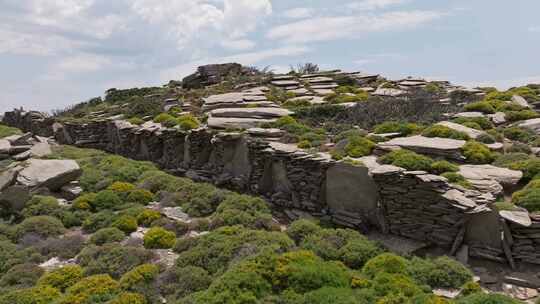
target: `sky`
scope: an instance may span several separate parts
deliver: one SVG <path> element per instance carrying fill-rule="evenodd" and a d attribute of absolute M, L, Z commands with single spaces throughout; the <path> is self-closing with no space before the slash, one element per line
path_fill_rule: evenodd
<path fill-rule="evenodd" d="M 46 111 L 57 109 L 101 95 L 109 88 L 126 88 L 166 84 L 171 79 L 179 80 L 193 72 L 197 66 L 212 63 L 238 62 L 249 66 L 268 67 L 277 72 L 287 72 L 290 65 L 308 62 L 317 63 L 323 69 L 339 68 L 348 71 L 361 71 L 380 74 L 391 79 L 409 76 L 448 80 L 468 86 L 489 85 L 501 88 L 530 83 L 540 83 L 540 1 L 534 0 L 281 0 L 0 0 L 0 113 L 16 107 Z"/>

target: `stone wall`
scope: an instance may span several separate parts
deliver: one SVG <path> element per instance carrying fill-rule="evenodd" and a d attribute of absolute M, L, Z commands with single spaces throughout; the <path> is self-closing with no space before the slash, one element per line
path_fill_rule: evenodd
<path fill-rule="evenodd" d="M 326 217 L 341 225 L 358 229 L 376 227 L 383 231 L 447 248 L 453 255 L 465 244 L 469 244 L 472 249 L 479 248 L 480 252 L 493 248 L 503 253 L 502 243 L 493 245 L 492 241 L 486 242 L 474 232 L 474 223 L 490 210 L 485 206 L 493 200 L 478 192 L 455 188 L 447 183 L 443 178 L 422 172 L 409 172 L 394 166 L 361 167 L 336 162 L 321 154 L 309 154 L 291 145 L 265 141 L 242 133 L 225 133 L 203 128 L 187 132 L 164 128 L 159 124 L 148 122 L 141 126 L 135 126 L 125 121 L 102 121 L 85 124 L 57 123 L 34 112 L 13 111 L 6 114 L 4 123 L 41 135 L 53 135 L 59 143 L 99 149 L 134 159 L 154 162 L 167 171 L 199 181 L 211 183 L 241 192 L 262 196 L 292 218 L 308 213 L 317 217 Z M 496 222 L 488 239 L 500 238 L 498 222 Z M 518 244 L 514 248 L 528 248 Z M 500 261 L 506 261 L 504 253 Z M 513 229 L 512 235 L 519 232 Z M 520 258 L 517 252 L 513 256 Z"/>

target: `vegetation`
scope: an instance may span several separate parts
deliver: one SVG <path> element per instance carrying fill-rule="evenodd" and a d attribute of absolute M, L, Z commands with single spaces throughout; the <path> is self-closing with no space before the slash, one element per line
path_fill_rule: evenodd
<path fill-rule="evenodd" d="M 495 158 L 495 154 L 491 152 L 491 150 L 485 145 L 475 141 L 468 141 L 462 148 L 463 154 L 469 162 L 477 164 L 487 164 L 493 162 Z"/>
<path fill-rule="evenodd" d="M 386 164 L 390 164 L 396 166 L 401 167 L 410 171 L 430 171 L 433 163 L 433 160 L 430 158 L 405 149 L 399 149 L 391 152 L 385 155 L 380 158 L 381 163 Z"/>
<path fill-rule="evenodd" d="M 433 125 L 433 126 L 426 128 L 422 133 L 423 136 L 428 137 L 437 137 L 454 139 L 459 140 L 467 140 L 470 138 L 469 137 L 466 133 L 454 130 L 448 127 L 441 125 Z"/>

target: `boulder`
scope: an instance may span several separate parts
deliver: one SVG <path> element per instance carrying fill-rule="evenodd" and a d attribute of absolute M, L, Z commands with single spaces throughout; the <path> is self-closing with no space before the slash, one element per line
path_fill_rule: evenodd
<path fill-rule="evenodd" d="M 270 123 L 275 121 L 275 119 L 267 119 L 245 118 L 218 117 L 211 116 L 208 119 L 207 123 L 210 128 L 223 129 L 233 129 L 235 128 L 246 129 L 258 127 L 264 123 Z"/>
<path fill-rule="evenodd" d="M 277 118 L 293 114 L 294 113 L 286 109 L 278 108 L 265 108 L 262 107 L 258 108 L 230 108 L 216 109 L 209 112 L 212 117 L 222 117 L 245 118 L 256 118 L 260 119 Z"/>
<path fill-rule="evenodd" d="M 11 144 L 8 140 L 2 139 L 0 139 L 0 154 L 10 155 L 12 146 Z"/>
<path fill-rule="evenodd" d="M 473 182 L 477 180 L 494 180 L 498 182 L 504 186 L 512 186 L 517 184 L 521 179 L 524 174 L 520 171 L 497 167 L 492 165 L 462 165 L 459 172 L 461 175 L 470 181 Z"/>
<path fill-rule="evenodd" d="M 531 119 L 524 121 L 518 125 L 521 127 L 530 129 L 537 133 L 537 134 L 540 133 L 540 118 L 534 118 L 536 119 Z"/>
<path fill-rule="evenodd" d="M 501 217 L 513 223 L 520 225 L 520 226 L 529 227 L 532 225 L 532 221 L 527 210 L 503 210 L 499 212 L 499 213 Z"/>
<path fill-rule="evenodd" d="M 73 182 L 68 184 L 61 187 L 61 196 L 68 200 L 73 200 L 75 199 L 82 194 L 83 190 L 81 186 L 77 182 Z"/>
<path fill-rule="evenodd" d="M 436 124 L 439 125 L 444 126 L 453 130 L 461 132 L 466 133 L 470 138 L 475 139 L 482 135 L 486 134 L 485 133 L 484 131 L 478 130 L 471 128 L 467 127 L 463 125 L 447 121 L 443 121 Z"/>
<path fill-rule="evenodd" d="M 51 160 L 31 159 L 25 163 L 24 169 L 20 171 L 16 181 L 20 184 L 30 188 L 34 188 L 45 187 L 53 191 L 59 189 L 70 182 L 79 178 L 82 172 L 82 171 L 76 161 L 72 160 Z"/>
<path fill-rule="evenodd" d="M 39 158 L 52 154 L 51 146 L 46 142 L 41 142 L 32 146 L 29 151 L 33 157 L 41 157 Z"/>
<path fill-rule="evenodd" d="M 498 125 L 506 123 L 506 114 L 503 112 L 498 112 L 494 114 L 489 114 L 488 116 L 495 125 Z"/>
<path fill-rule="evenodd" d="M 520 106 L 523 107 L 527 108 L 531 108 L 531 107 L 527 101 L 526 99 L 519 95 L 513 95 L 511 101 L 511 102 Z"/>
<path fill-rule="evenodd" d="M 386 142 L 378 144 L 378 147 L 384 150 L 393 150 L 397 147 L 408 149 L 416 152 L 425 154 L 445 157 L 458 160 L 463 160 L 464 158 L 461 153 L 461 148 L 467 143 L 463 140 L 458 140 L 443 138 L 432 138 L 421 136 L 414 136 L 410 137 L 406 137 L 396 138 Z"/>

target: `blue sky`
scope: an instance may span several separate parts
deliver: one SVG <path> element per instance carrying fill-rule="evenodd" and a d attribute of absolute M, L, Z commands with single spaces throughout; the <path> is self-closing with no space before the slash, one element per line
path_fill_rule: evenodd
<path fill-rule="evenodd" d="M 316 62 L 323 68 L 341 68 L 345 70 L 378 73 L 390 78 L 413 76 L 442 79 L 465 85 L 494 85 L 501 88 L 528 83 L 540 83 L 540 1 L 536 0 L 356 0 L 301 0 L 0 0 L 0 112 L 21 106 L 33 109 L 50 110 L 101 95 L 106 89 L 163 84 L 172 79 L 180 79 L 202 64 L 234 61 L 258 67 L 270 66 L 277 71 L 286 71 L 289 65 L 305 62 Z"/>

